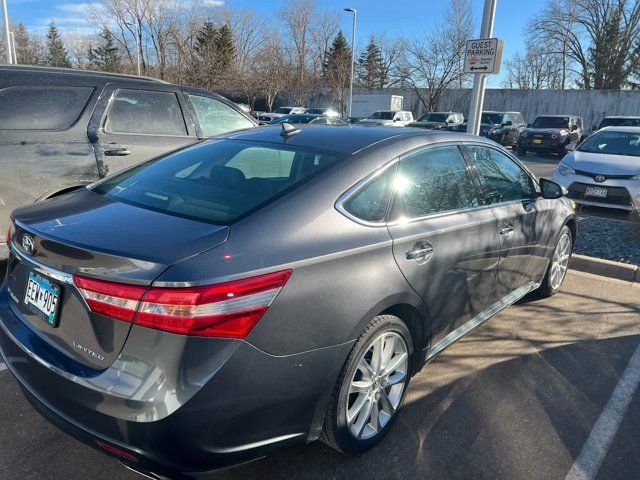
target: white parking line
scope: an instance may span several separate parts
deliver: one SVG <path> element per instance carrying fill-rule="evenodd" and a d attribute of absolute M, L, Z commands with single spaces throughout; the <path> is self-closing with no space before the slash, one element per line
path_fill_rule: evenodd
<path fill-rule="evenodd" d="M 595 478 L 613 441 L 630 403 L 640 383 L 640 344 L 636 349 L 617 385 L 595 424 L 578 457 L 575 461 L 565 480 L 591 480 Z"/>
<path fill-rule="evenodd" d="M 0 372 L 2 372 L 2 371 L 7 369 L 6 365 L 4 363 L 0 362 Z"/>

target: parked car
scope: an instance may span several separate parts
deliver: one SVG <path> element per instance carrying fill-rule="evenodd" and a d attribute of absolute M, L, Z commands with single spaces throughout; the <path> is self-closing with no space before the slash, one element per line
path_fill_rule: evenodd
<path fill-rule="evenodd" d="M 537 117 L 529 127 L 521 131 L 517 143 L 517 151 L 518 155 L 523 156 L 530 151 L 549 154 L 554 153 L 561 157 L 565 156 L 566 150 L 566 146 L 571 143 L 579 143 L 584 139 L 583 121 L 581 117 L 569 115 L 545 115 Z"/>
<path fill-rule="evenodd" d="M 416 121 L 407 126 L 430 129 L 453 129 L 464 122 L 464 116 L 462 113 L 452 112 L 431 112 L 425 114 Z"/>
<path fill-rule="evenodd" d="M 34 202 L 38 198 L 52 197 L 95 181 L 121 169 L 220 133 L 256 126 L 256 122 L 238 108 L 235 104 L 212 92 L 167 83 L 147 78 L 58 68 L 15 66 L 0 66 L 0 198 L 0 230 L 7 231 L 9 212 L 18 206 Z M 0 240 L 0 261 L 8 257 L 4 235 Z"/>
<path fill-rule="evenodd" d="M 291 114 L 293 115 L 288 115 L 275 119 L 268 124 L 280 124 L 284 123 L 295 124 L 311 124 L 318 125 L 322 124 L 329 125 L 338 125 L 345 126 L 349 124 L 340 118 L 321 115 L 303 114 Z"/>
<path fill-rule="evenodd" d="M 413 121 L 413 116 L 411 111 L 377 111 L 370 116 L 359 121 L 358 124 L 369 126 L 397 126 L 395 127 L 406 126 Z"/>
<path fill-rule="evenodd" d="M 525 119 L 520 112 L 483 111 L 481 117 L 481 122 L 478 135 L 489 138 L 505 146 L 515 147 L 519 133 L 526 127 Z M 467 123 L 466 121 L 455 128 L 456 131 L 467 132 Z"/>
<path fill-rule="evenodd" d="M 261 113 L 258 117 L 259 122 L 262 124 L 268 123 L 275 119 L 286 115 L 295 114 L 303 114 L 307 112 L 307 109 L 303 107 L 295 107 L 286 106 L 277 108 L 273 112 L 267 113 Z"/>
<path fill-rule="evenodd" d="M 517 159 L 493 142 L 470 135 L 393 128 L 287 128 L 257 128 L 213 139 L 166 155 L 70 193 L 16 210 L 11 217 L 9 274 L 0 290 L 0 354 L 38 412 L 82 441 L 155 478 L 176 478 L 251 460 L 281 447 L 319 439 L 344 452 L 359 454 L 380 442 L 396 418 L 412 375 L 460 337 L 533 290 L 547 297 L 559 291 L 567 268 L 576 228 L 575 214 L 558 184 L 535 178 Z"/>
<path fill-rule="evenodd" d="M 331 108 L 311 108 L 306 111 L 306 113 L 316 115 L 321 115 L 331 117 L 339 117 L 340 115 L 335 109 Z"/>
<path fill-rule="evenodd" d="M 594 125 L 592 129 L 594 131 L 610 126 L 625 126 L 640 127 L 640 117 L 636 116 L 605 116 L 598 125 Z"/>
<path fill-rule="evenodd" d="M 606 127 L 593 134 L 578 146 L 571 144 L 569 154 L 562 159 L 554 173 L 554 180 L 568 189 L 568 196 L 577 203 L 636 211 L 640 209 L 640 127 Z"/>

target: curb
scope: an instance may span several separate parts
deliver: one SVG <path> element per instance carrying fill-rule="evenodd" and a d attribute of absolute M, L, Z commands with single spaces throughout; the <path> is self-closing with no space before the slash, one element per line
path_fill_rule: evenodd
<path fill-rule="evenodd" d="M 635 282 L 640 283 L 640 266 L 631 264 L 627 264 L 588 256 L 573 254 L 569 264 L 570 269 L 592 274 L 616 279 L 628 282 Z"/>

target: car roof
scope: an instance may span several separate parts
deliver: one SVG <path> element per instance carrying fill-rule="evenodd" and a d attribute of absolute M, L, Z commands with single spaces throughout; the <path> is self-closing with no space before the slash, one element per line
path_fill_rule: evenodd
<path fill-rule="evenodd" d="M 61 75 L 69 75 L 78 77 L 95 78 L 101 78 L 107 80 L 117 78 L 129 81 L 135 81 L 151 83 L 157 83 L 168 84 L 169 82 L 154 78 L 117 73 L 88 70 L 84 70 L 69 68 L 42 66 L 10 65 L 4 64 L 0 66 L 0 72 L 6 71 L 20 73 L 54 74 Z"/>
<path fill-rule="evenodd" d="M 604 131 L 626 132 L 629 133 L 640 133 L 640 126 L 636 127 L 630 126 L 608 126 L 598 130 L 599 132 Z"/>
<path fill-rule="evenodd" d="M 351 125 L 340 128 L 328 128 L 316 125 L 306 125 L 296 126 L 298 133 L 286 137 L 282 135 L 283 129 L 281 125 L 269 125 L 261 127 L 228 134 L 223 137 L 228 139 L 290 145 L 298 147 L 332 151 L 344 154 L 352 155 L 370 146 L 393 139 L 413 137 L 437 138 L 441 139 L 444 134 L 449 141 L 485 141 L 480 137 L 463 133 L 430 131 L 418 128 L 378 127 L 371 127 Z"/>
<path fill-rule="evenodd" d="M 545 114 L 541 115 L 537 115 L 537 117 L 535 118 L 542 117 L 580 117 L 579 115 L 571 114 Z"/>
<path fill-rule="evenodd" d="M 602 119 L 640 119 L 640 116 L 627 116 L 624 115 L 620 116 L 606 116 Z"/>

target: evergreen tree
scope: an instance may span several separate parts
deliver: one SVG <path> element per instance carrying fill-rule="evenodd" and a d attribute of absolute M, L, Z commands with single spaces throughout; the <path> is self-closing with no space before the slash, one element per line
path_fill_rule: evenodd
<path fill-rule="evenodd" d="M 372 35 L 366 50 L 362 52 L 357 62 L 358 84 L 361 86 L 369 88 L 384 88 L 383 69 L 383 60 L 381 50 L 375 41 L 375 37 Z"/>
<path fill-rule="evenodd" d="M 235 50 L 232 33 L 229 27 L 225 24 L 218 30 L 215 44 L 216 46 L 216 62 L 217 66 L 221 71 L 226 72 L 232 65 L 235 54 Z"/>
<path fill-rule="evenodd" d="M 99 40 L 97 46 L 89 48 L 88 57 L 89 61 L 93 67 L 99 70 L 109 72 L 118 72 L 120 69 L 120 60 L 118 52 L 118 48 L 115 43 L 115 39 L 111 31 L 105 27 L 99 35 Z"/>
<path fill-rule="evenodd" d="M 57 28 L 52 21 L 49 25 L 46 36 L 47 55 L 46 60 L 48 65 L 56 67 L 71 67 L 67 51 Z"/>
<path fill-rule="evenodd" d="M 196 38 L 195 45 L 195 50 L 202 61 L 213 61 L 215 55 L 215 51 L 218 32 L 213 23 L 209 22 L 205 22 L 202 27 Z"/>
<path fill-rule="evenodd" d="M 350 73 L 351 51 L 344 35 L 342 31 L 339 31 L 334 40 L 325 60 L 323 67 L 323 74 L 326 79 L 334 81 L 336 76 L 342 77 L 344 75 L 345 67 Z M 348 86 L 348 79 L 345 86 Z M 341 77 L 338 81 L 342 81 Z"/>
<path fill-rule="evenodd" d="M 334 40 L 323 65 L 323 78 L 332 91 L 332 95 L 339 109 L 343 112 L 344 108 L 345 91 L 349 84 L 351 69 L 351 50 L 343 33 L 339 31 Z"/>

